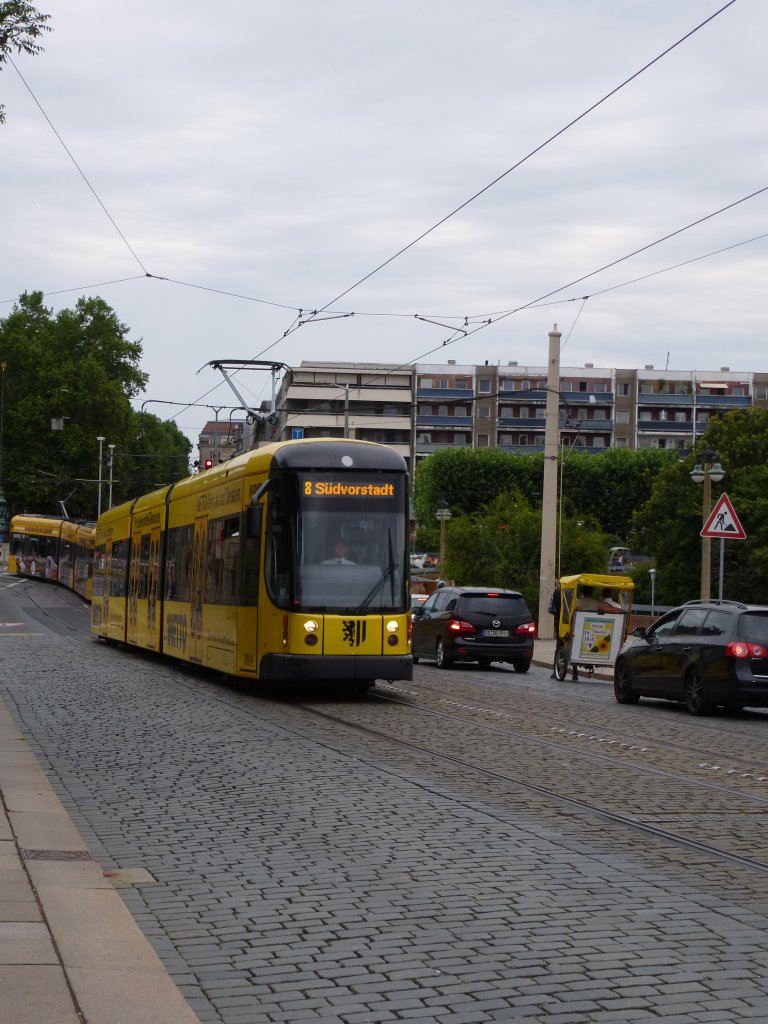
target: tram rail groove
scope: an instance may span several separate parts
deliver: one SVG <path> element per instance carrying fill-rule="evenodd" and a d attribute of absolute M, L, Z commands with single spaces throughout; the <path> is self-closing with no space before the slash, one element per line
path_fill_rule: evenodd
<path fill-rule="evenodd" d="M 738 737 L 740 740 L 755 741 L 755 734 L 746 730 L 721 729 L 717 730 L 712 726 L 707 726 L 706 720 L 697 720 L 693 723 L 686 713 L 684 720 L 678 724 L 686 726 L 694 725 L 698 732 L 706 731 L 721 736 L 725 734 Z M 638 738 L 638 734 L 633 732 L 633 745 L 639 749 L 642 743 L 651 744 L 654 751 L 667 750 L 684 750 L 692 752 L 691 748 L 654 734 L 653 738 L 644 741 Z M 728 751 L 727 758 L 729 765 L 740 765 L 752 772 L 757 771 L 755 758 L 749 759 L 734 751 Z M 696 756 L 702 759 L 712 758 L 722 763 L 726 758 L 721 751 L 715 752 L 710 748 L 702 746 L 696 750 Z M 445 688 L 432 688 L 419 682 L 421 691 L 435 696 L 440 700 L 444 700 Z M 553 697 L 550 692 L 534 691 L 528 686 L 527 691 L 534 694 L 537 698 L 549 700 L 553 699 L 558 703 L 564 702 L 561 698 Z M 580 706 L 593 710 L 598 705 L 593 701 L 582 701 Z M 768 782 L 768 760 L 758 770 L 765 775 Z M 656 709 L 661 715 L 666 711 L 673 711 L 673 705 L 663 708 Z M 580 738 L 576 730 L 571 728 L 568 732 L 576 738 Z M 610 731 L 621 736 L 621 731 L 612 726 Z M 611 694 L 609 706 L 614 710 L 614 702 Z M 638 714 L 638 708 L 630 708 L 630 713 Z M 651 709 L 640 709 L 640 715 Z M 645 723 L 649 720 L 647 715 L 641 720 Z M 723 718 L 717 718 L 718 724 L 723 723 Z M 420 692 L 413 690 L 413 695 L 418 696 Z M 552 729 L 561 727 L 547 726 Z M 573 721 L 570 715 L 569 722 Z M 381 690 L 376 691 L 381 694 Z"/>

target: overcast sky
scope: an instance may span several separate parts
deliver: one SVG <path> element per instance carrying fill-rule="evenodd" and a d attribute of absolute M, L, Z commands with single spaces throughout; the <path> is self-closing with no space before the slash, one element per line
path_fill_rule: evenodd
<path fill-rule="evenodd" d="M 739 0 L 392 262 L 334 302 L 336 298 L 515 165 L 724 5 L 725 0 L 480 0 L 233 0 L 220 7 L 195 0 L 34 0 L 52 26 L 39 57 L 16 56 L 0 77 L 7 122 L 0 130 L 3 174 L 0 317 L 8 314 L 21 292 L 41 289 L 55 312 L 85 295 L 101 295 L 143 345 L 149 411 L 167 419 L 179 411 L 158 401 L 240 404 L 216 371 L 200 368 L 213 359 L 272 359 L 295 366 L 303 359 L 546 364 L 548 332 L 556 322 L 563 335 L 562 365 L 768 370 L 765 341 L 768 191 L 601 273 L 579 279 L 768 186 L 768 6 L 764 0 Z M 239 374 L 236 385 L 250 404 L 269 394 L 265 374 Z M 192 438 L 213 412 L 202 408 L 180 411 L 176 421 Z M 329 305 L 330 310 L 356 315 L 297 326 L 297 313 Z M 550 294 L 546 304 L 500 316 Z M 467 337 L 452 332 L 466 317 L 471 324 Z"/>

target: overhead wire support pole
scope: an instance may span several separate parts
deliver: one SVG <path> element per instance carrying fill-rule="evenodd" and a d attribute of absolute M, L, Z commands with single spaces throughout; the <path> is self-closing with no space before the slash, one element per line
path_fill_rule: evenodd
<path fill-rule="evenodd" d="M 554 639 L 554 628 L 552 617 L 548 612 L 549 596 L 555 585 L 555 566 L 557 535 L 557 501 L 559 410 L 560 341 L 562 336 L 555 325 L 549 336 L 548 368 L 542 502 L 540 567 L 539 584 L 538 637 L 542 639 Z"/>

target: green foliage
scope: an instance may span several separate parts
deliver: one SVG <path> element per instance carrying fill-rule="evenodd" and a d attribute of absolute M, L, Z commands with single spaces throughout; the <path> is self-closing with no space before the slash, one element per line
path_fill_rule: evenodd
<path fill-rule="evenodd" d="M 414 476 L 414 505 L 419 525 L 429 530 L 441 499 L 446 501 L 453 515 L 464 513 L 470 514 L 490 505 L 499 494 L 520 492 L 533 507 L 541 506 L 544 457 L 541 452 L 528 455 L 511 454 L 498 449 L 474 449 L 440 450 L 417 464 Z M 663 467 L 677 462 L 677 454 L 670 451 L 651 449 L 636 451 L 609 449 L 597 456 L 572 449 L 560 455 L 559 479 L 562 483 L 563 502 L 570 514 L 580 518 L 591 517 L 602 531 L 622 541 L 628 537 L 633 515 L 649 497 L 654 479 Z"/>
<path fill-rule="evenodd" d="M 543 456 L 514 456 L 496 448 L 466 449 L 442 449 L 416 464 L 414 476 L 414 506 L 419 523 L 425 525 L 434 521 L 436 511 L 442 500 L 446 501 L 453 514 L 471 514 L 491 503 L 498 494 L 519 491 L 527 495 L 537 489 L 540 496 L 543 473 Z"/>
<path fill-rule="evenodd" d="M 62 499 L 72 517 L 95 518 L 98 502 L 99 452 L 98 435 L 106 438 L 102 445 L 102 508 L 107 506 L 109 472 L 109 443 L 116 445 L 112 470 L 114 503 L 188 474 L 189 440 L 172 424 L 165 424 L 148 415 L 140 418 L 129 401 L 145 389 L 147 377 L 140 369 L 141 343 L 128 341 L 128 329 L 101 298 L 81 299 L 74 306 L 55 315 L 44 306 L 42 293 L 23 294 L 11 313 L 0 321 L 0 360 L 7 365 L 2 375 L 3 421 L 0 454 L 0 475 L 10 515 L 24 511 L 59 514 Z M 58 421 L 64 429 L 52 429 L 52 421 Z"/>
<path fill-rule="evenodd" d="M 768 410 L 759 407 L 729 412 L 715 419 L 698 441 L 697 453 L 708 449 L 719 454 L 726 475 L 722 483 L 712 486 L 713 504 L 723 491 L 727 492 L 747 535 L 746 541 L 724 540 L 724 596 L 765 604 L 768 593 Z M 700 536 L 703 514 L 703 486 L 692 482 L 689 473 L 700 456 L 692 454 L 682 463 L 676 463 L 664 468 L 655 479 L 650 498 L 633 520 L 632 546 L 656 554 L 656 601 L 664 606 L 699 597 L 702 543 Z M 712 542 L 711 593 L 717 596 L 719 572 L 719 541 Z"/>
<path fill-rule="evenodd" d="M 519 492 L 498 495 L 483 511 L 458 516 L 449 521 L 446 532 L 446 559 L 440 574 L 462 585 L 472 585 L 505 587 L 521 591 L 532 611 L 538 609 L 541 531 L 541 513 Z M 591 524 L 573 517 L 564 517 L 562 524 L 563 546 L 561 574 L 582 571 L 600 571 L 606 566 L 607 538 Z"/>
<path fill-rule="evenodd" d="M 8 0 L 0 3 L 0 71 L 12 51 L 34 56 L 41 52 L 43 48 L 37 41 L 44 32 L 50 31 L 50 27 L 45 23 L 50 19 L 50 15 L 42 14 L 34 7 L 23 0 Z M 0 124 L 5 122 L 5 108 L 0 103 Z"/>

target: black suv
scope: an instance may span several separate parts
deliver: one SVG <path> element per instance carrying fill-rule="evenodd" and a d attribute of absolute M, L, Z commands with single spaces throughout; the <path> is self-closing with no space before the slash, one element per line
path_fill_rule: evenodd
<path fill-rule="evenodd" d="M 525 600 L 519 592 L 471 587 L 444 587 L 432 593 L 426 602 L 413 613 L 412 651 L 414 664 L 421 658 L 434 659 L 440 668 L 448 668 L 453 661 L 475 661 L 484 667 L 493 662 L 510 662 L 517 672 L 527 672 L 532 659 L 536 627 Z"/>
<path fill-rule="evenodd" d="M 747 605 L 739 601 L 691 601 L 667 613 L 649 628 L 639 627 L 633 631 L 617 657 L 614 669 L 614 689 L 616 700 L 622 704 L 635 704 L 641 696 L 662 698 L 686 703 L 687 710 L 695 715 L 707 715 L 718 705 L 736 709 L 768 706 L 768 606 Z"/>

